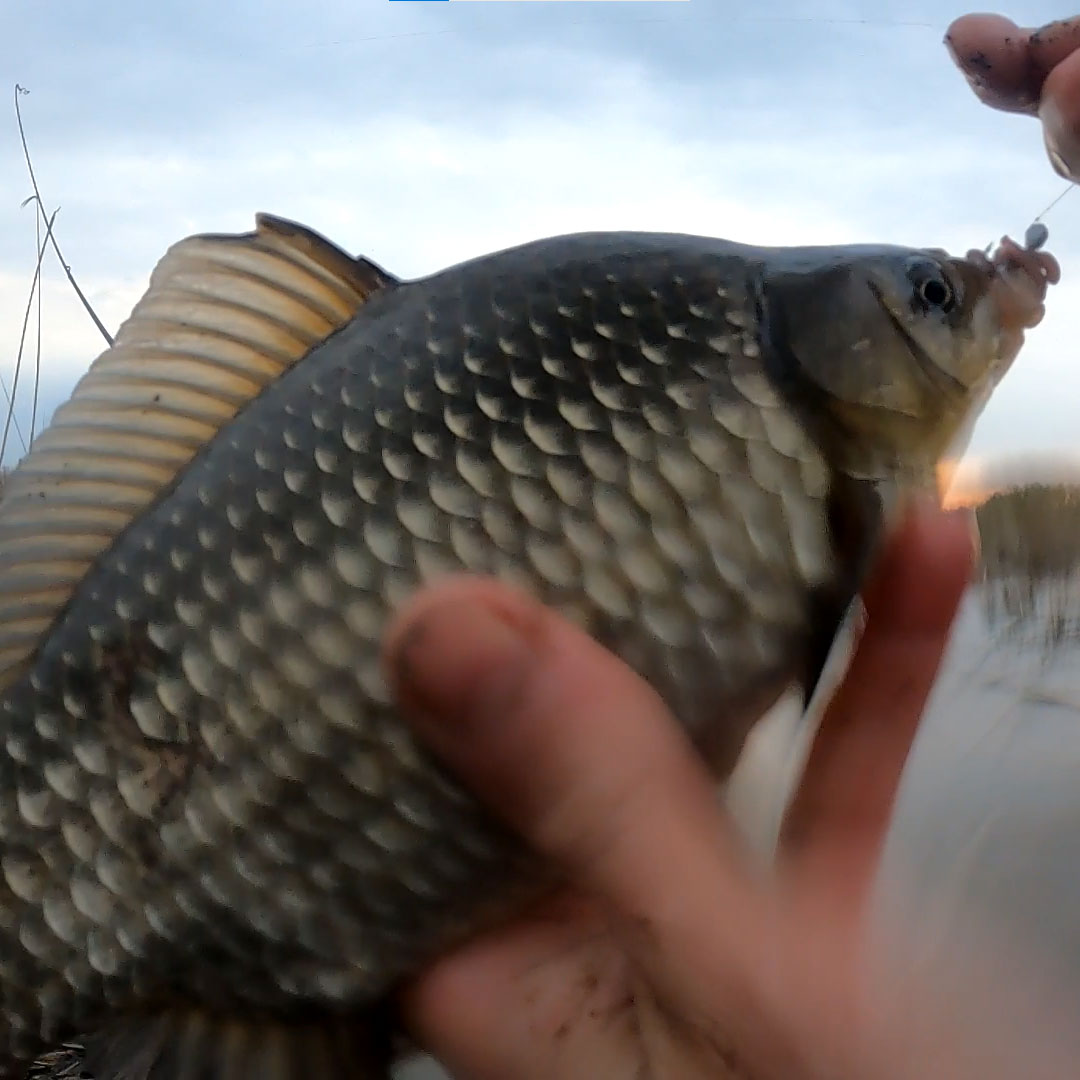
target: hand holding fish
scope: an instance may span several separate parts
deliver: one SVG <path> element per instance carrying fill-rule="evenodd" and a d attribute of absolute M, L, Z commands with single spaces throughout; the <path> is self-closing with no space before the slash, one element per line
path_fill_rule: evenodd
<path fill-rule="evenodd" d="M 1035 30 L 1020 28 L 1002 15 L 972 14 L 957 19 L 950 27 L 945 40 L 952 55 L 981 101 L 994 108 L 1037 116 L 1042 123 L 1048 155 L 1056 171 L 1069 180 L 1080 181 L 1080 16 L 1054 22 Z"/>
<path fill-rule="evenodd" d="M 751 874 L 705 770 L 656 696 L 610 655 L 551 613 L 491 582 L 454 582 L 424 593 L 395 624 L 388 651 L 401 696 L 425 740 L 483 799 L 559 866 L 569 886 L 565 894 L 441 961 L 406 992 L 406 1008 L 417 1034 L 456 1078 L 695 1077 L 884 1077 L 1013 1075 L 1000 1047 L 955 1045 L 927 1047 L 911 1040 L 911 1015 L 890 1008 L 883 1028 L 867 1018 L 854 970 L 861 906 L 872 880 L 903 765 L 971 567 L 970 527 L 965 519 L 921 510 L 904 521 L 865 595 L 870 622 L 847 677 L 828 712 L 788 819 L 784 858 L 774 879 Z M 1025 1076 L 1055 1076 L 1048 1046 L 1042 1061 L 1024 1058 Z M 912 1007 L 934 1009 L 931 991 Z"/>

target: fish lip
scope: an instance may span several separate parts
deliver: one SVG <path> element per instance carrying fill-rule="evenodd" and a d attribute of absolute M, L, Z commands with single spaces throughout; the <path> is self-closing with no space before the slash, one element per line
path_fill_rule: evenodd
<path fill-rule="evenodd" d="M 1049 286 L 1058 282 L 1061 276 L 1060 266 L 1054 256 L 1044 251 L 1024 248 L 1005 235 L 991 257 L 984 251 L 969 251 L 966 256 L 967 262 L 987 278 L 987 295 L 994 308 L 994 315 L 999 327 L 998 361 L 994 366 L 990 376 L 996 383 L 1010 370 L 1025 342 L 1025 331 L 1038 325 L 1045 316 L 1045 300 Z"/>
<path fill-rule="evenodd" d="M 966 397 L 970 390 L 965 384 L 935 363 L 931 357 L 911 333 L 886 299 L 884 294 L 872 280 L 867 280 L 867 286 L 874 298 L 903 340 L 926 380 L 938 391 L 942 391 L 959 398 Z"/>
<path fill-rule="evenodd" d="M 1023 248 L 1007 236 L 1002 239 L 991 260 L 982 252 L 968 252 L 967 259 L 990 276 L 990 294 L 997 307 L 1003 328 L 1011 335 L 1017 335 L 1022 343 L 1024 330 L 1033 328 L 1039 324 L 1045 315 L 1045 301 L 1049 285 L 1055 284 L 1060 280 L 1061 272 L 1056 259 L 1047 252 Z"/>

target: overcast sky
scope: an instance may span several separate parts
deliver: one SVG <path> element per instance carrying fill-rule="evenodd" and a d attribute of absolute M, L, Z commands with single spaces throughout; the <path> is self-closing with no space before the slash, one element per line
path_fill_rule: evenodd
<path fill-rule="evenodd" d="M 1045 164 L 1035 123 L 980 108 L 948 61 L 940 40 L 949 21 L 969 8 L 949 1 L 762 0 L 756 5 L 697 0 L 686 3 L 437 4 L 359 0 L 189 0 L 181 4 L 88 0 L 3 0 L 0 12 L 0 69 L 7 75 L 0 138 L 0 370 L 9 383 L 33 267 L 34 227 L 11 99 L 16 81 L 31 91 L 20 101 L 45 204 L 61 208 L 56 233 L 81 285 L 111 330 L 128 314 L 165 247 L 192 231 L 249 229 L 259 209 L 297 219 L 403 276 L 420 274 L 508 244 L 566 230 L 602 228 L 677 230 L 766 243 L 885 241 L 963 250 L 1022 230 L 1064 186 Z M 1080 316 L 1080 195 L 1072 195 L 1047 220 L 1065 275 L 1039 328 L 978 428 L 973 448 L 983 454 L 1069 448 L 1078 413 Z M 45 268 L 43 352 L 45 409 L 48 414 L 103 345 L 52 259 Z M 1073 12 L 1069 2 L 1015 2 L 1006 11 L 1019 22 L 1038 23 Z M 28 423 L 30 395 L 19 391 L 20 416 Z M 725 17 L 722 7 L 755 14 Z"/>
<path fill-rule="evenodd" d="M 0 0 L 0 70 L 5 76 L 0 107 L 0 371 L 9 382 L 33 267 L 34 223 L 11 100 L 16 81 L 31 91 L 21 102 L 39 180 L 67 259 L 110 330 L 128 314 L 165 248 L 192 231 L 249 229 L 259 209 L 294 218 L 401 275 L 416 275 L 513 243 L 568 230 L 606 228 L 678 230 L 762 243 L 882 241 L 965 250 L 1022 230 L 1064 187 L 1046 164 L 1036 124 L 980 108 L 948 61 L 941 40 L 947 24 L 969 6 L 949 0 L 692 0 L 688 3 L 429 4 L 370 0 L 110 0 Z M 1066 280 L 1053 292 L 1049 312 L 977 428 L 972 450 L 986 455 L 1072 449 L 1080 407 L 1080 195 L 1071 194 L 1047 220 Z M 44 288 L 44 408 L 50 413 L 103 345 L 51 259 Z M 1076 0 L 1014 1 L 1002 9 L 1022 24 L 1075 14 Z M 20 415 L 28 422 L 30 396 L 20 393 Z"/>

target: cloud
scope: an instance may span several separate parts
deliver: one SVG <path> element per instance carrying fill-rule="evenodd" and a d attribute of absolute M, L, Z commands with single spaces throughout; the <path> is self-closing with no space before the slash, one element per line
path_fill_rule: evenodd
<path fill-rule="evenodd" d="M 521 240 L 577 229 L 622 228 L 695 231 L 772 244 L 886 241 L 964 249 L 1022 229 L 1061 188 L 1044 160 L 1036 124 L 980 108 L 948 63 L 939 38 L 964 3 L 882 0 L 869 18 L 864 0 L 743 4 L 735 14 L 705 0 L 684 5 L 356 3 L 352 0 L 188 0 L 182 5 L 90 0 L 5 0 L 0 27 L 0 69 L 32 91 L 22 102 L 37 171 L 67 259 L 107 327 L 125 318 L 166 246 L 194 231 L 250 229 L 257 209 L 292 216 L 402 275 L 417 275 Z M 1037 331 L 976 429 L 972 453 L 990 456 L 1074 446 L 1080 379 L 1073 360 L 1080 335 L 1080 248 L 1075 207 L 1066 200 L 1050 219 L 1051 244 L 1066 272 Z M 33 264 L 33 216 L 18 205 L 30 192 L 12 117 L 0 142 L 0 371 L 9 382 Z M 42 415 L 49 415 L 103 344 L 52 261 L 46 266 Z M 1009 11 L 1020 23 L 1043 22 L 1046 6 L 1016 1 Z M 29 421 L 29 397 L 20 392 L 20 420 Z"/>
<path fill-rule="evenodd" d="M 726 19 L 702 5 L 366 5 L 362 16 L 343 0 L 309 10 L 295 3 L 221 5 L 197 0 L 180 13 L 157 7 L 88 4 L 25 3 L 19 4 L 22 38 L 8 37 L 4 67 L 33 89 L 22 105 L 47 206 L 63 206 L 56 226 L 67 260 L 109 327 L 119 324 L 167 246 L 190 232 L 249 229 L 258 209 L 293 217 L 401 275 L 417 275 L 511 243 L 575 229 L 624 228 L 701 232 L 765 244 L 883 241 L 965 249 L 1022 229 L 1060 188 L 1044 162 L 1036 124 L 979 108 L 947 61 L 939 37 L 951 15 L 925 3 L 879 5 L 881 21 L 937 24 L 939 28 L 842 21 L 863 18 L 855 2 L 824 5 L 815 23 L 791 2 Z M 975 434 L 976 452 L 1071 442 L 1078 378 L 1069 361 L 1080 309 L 1068 275 L 1080 265 L 1080 244 L 1057 244 L 1068 202 L 1049 221 L 1067 279 Z M 9 376 L 33 260 L 33 211 L 17 207 L 29 191 L 16 138 L 0 146 L 0 371 Z M 102 345 L 54 263 L 47 266 L 45 341 L 50 394 L 60 398 Z"/>

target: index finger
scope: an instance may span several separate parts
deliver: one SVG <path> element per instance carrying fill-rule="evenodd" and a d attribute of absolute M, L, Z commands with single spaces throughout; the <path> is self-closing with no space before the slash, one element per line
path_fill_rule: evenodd
<path fill-rule="evenodd" d="M 987 14 L 973 14 L 960 17 L 951 24 L 945 36 L 945 43 L 957 65 L 980 100 L 991 107 L 1007 111 L 1036 114 L 1046 72 L 1037 72 L 1031 63 L 1029 48 L 1031 31 L 1021 28 L 1003 16 Z"/>
<path fill-rule="evenodd" d="M 717 798 L 714 783 L 682 729 L 648 685 L 596 641 L 531 598 L 494 582 L 463 579 L 433 586 L 403 609 L 387 637 L 387 662 L 399 697 L 418 733 L 466 785 L 556 868 L 575 888 L 598 901 L 634 971 L 674 1016 L 699 1014 L 703 1006 L 728 1020 L 731 1045 L 748 1045 L 765 1061 L 786 1060 L 791 1050 L 760 1022 L 764 995 L 773 992 L 775 971 L 760 959 L 774 953 L 777 914 L 768 881 L 744 851 Z"/>
<path fill-rule="evenodd" d="M 901 777 L 927 698 L 932 688 L 958 606 L 970 578 L 974 556 L 973 526 L 966 512 L 944 513 L 932 505 L 914 508 L 891 539 L 864 593 L 868 625 L 844 680 L 827 709 L 813 743 L 800 784 L 787 815 L 783 839 L 787 856 L 799 859 L 801 868 L 822 876 L 851 894 L 847 899 L 857 902 L 864 887 L 868 887 L 891 816 Z"/>
<path fill-rule="evenodd" d="M 1056 172 L 1074 181 L 1080 177 L 1080 16 L 1055 21 L 1036 30 L 1022 28 L 1003 16 L 988 14 L 970 14 L 956 19 L 946 33 L 945 44 L 977 96 L 984 104 L 1000 110 L 1038 116 L 1043 125 L 1047 151 Z"/>

